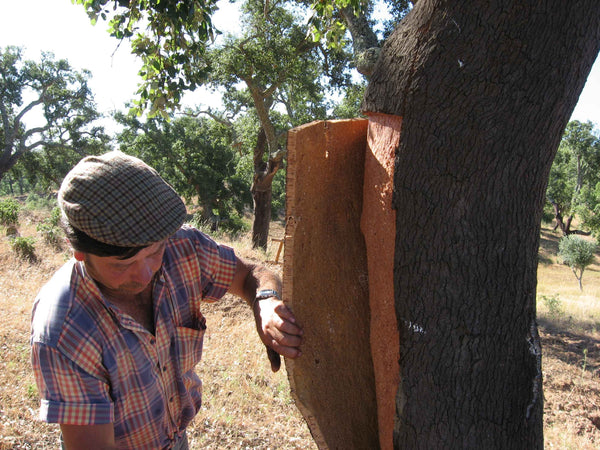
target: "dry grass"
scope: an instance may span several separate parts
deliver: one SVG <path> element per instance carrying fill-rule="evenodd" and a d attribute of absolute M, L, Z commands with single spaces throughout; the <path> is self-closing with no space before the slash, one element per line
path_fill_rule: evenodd
<path fill-rule="evenodd" d="M 64 262 L 65 254 L 52 248 L 37 244 L 38 252 L 38 261 L 34 263 L 20 260 L 11 250 L 7 239 L 3 237 L 0 241 L 0 265 L 2 272 L 0 279 L 0 347 L 2 354 L 0 361 L 0 449 L 55 449 L 58 437 L 57 428 L 33 420 L 35 412 L 39 405 L 35 383 L 29 361 L 29 330 L 31 306 L 34 298 L 44 281 Z M 41 219 L 40 215 L 30 213 L 21 217 L 20 231 L 23 236 L 35 236 L 35 226 Z"/>
<path fill-rule="evenodd" d="M 198 369 L 204 383 L 203 408 L 188 431 L 191 449 L 316 449 L 306 425 L 290 396 L 285 367 L 277 374 L 272 373 L 263 347 L 255 333 L 252 318 L 246 305 L 227 295 L 221 302 L 206 305 L 204 312 L 208 323 L 203 360 Z M 580 292 L 575 278 L 568 267 L 556 263 L 557 235 L 544 228 L 540 254 L 542 263 L 539 270 L 538 301 L 544 359 L 545 432 L 546 448 L 586 450 L 600 448 L 600 267 L 597 263 L 584 273 L 584 291 Z M 32 263 L 19 260 L 12 252 L 5 237 L 0 239 L 0 311 L 0 349 L 0 450 L 57 448 L 58 427 L 33 420 L 39 402 L 29 362 L 29 326 L 32 301 L 40 287 L 65 260 L 68 255 L 65 247 L 60 251 L 44 244 L 38 235 L 36 245 L 38 260 Z M 21 216 L 20 232 L 24 236 L 36 236 L 35 226 L 42 218 L 41 214 L 27 213 Z M 270 249 L 267 254 L 257 254 L 252 251 L 249 239 L 235 240 L 242 256 L 271 261 L 277 249 Z M 549 308 L 543 298 L 557 295 L 563 312 L 559 314 Z M 274 236 L 281 236 L 281 229 L 274 229 Z M 282 266 L 272 264 L 277 271 Z"/>
<path fill-rule="evenodd" d="M 562 264 L 557 255 L 560 235 L 549 228 L 543 228 L 541 236 L 540 263 L 538 270 L 538 316 L 542 340 L 545 408 L 545 448 L 592 450 L 600 447 L 600 258 L 597 254 L 596 262 L 586 269 L 583 276 L 583 292 L 579 288 L 578 283 L 570 268 Z"/>

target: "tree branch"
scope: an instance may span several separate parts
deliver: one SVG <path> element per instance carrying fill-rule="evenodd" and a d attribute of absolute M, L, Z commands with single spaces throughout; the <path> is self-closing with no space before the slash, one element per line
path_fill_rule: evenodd
<path fill-rule="evenodd" d="M 346 24 L 349 31 L 352 37 L 355 63 L 357 70 L 368 79 L 373 72 L 374 66 L 378 59 L 381 51 L 379 42 L 377 37 L 370 25 L 366 16 L 361 12 L 357 17 L 352 7 L 340 8 L 340 14 Z"/>

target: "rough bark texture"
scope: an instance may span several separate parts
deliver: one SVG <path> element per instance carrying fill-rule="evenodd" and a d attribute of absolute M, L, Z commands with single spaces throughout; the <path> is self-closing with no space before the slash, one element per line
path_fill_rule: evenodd
<path fill-rule="evenodd" d="M 402 131 L 395 164 L 394 205 L 397 211 L 396 253 L 394 267 L 396 313 L 400 326 L 400 382 L 397 398 L 397 423 L 394 435 L 394 448 L 426 449 L 437 448 L 543 448 L 541 355 L 535 319 L 535 293 L 540 218 L 549 169 L 564 129 L 600 47 L 600 2 L 554 0 L 542 2 L 505 1 L 421 0 L 387 41 L 368 88 L 364 109 L 402 117 Z"/>
<path fill-rule="evenodd" d="M 340 13 L 345 22 L 352 37 L 353 44 L 352 45 L 354 53 L 354 63 L 357 71 L 369 79 L 380 53 L 380 47 L 378 39 L 369 22 L 366 17 L 362 12 L 356 15 L 352 7 L 341 8 Z"/>
<path fill-rule="evenodd" d="M 277 172 L 283 165 L 284 152 L 277 152 L 273 154 L 269 154 L 269 158 L 266 163 L 263 159 L 267 144 L 266 134 L 261 127 L 257 140 L 257 144 L 254 150 L 254 169 L 253 182 L 251 188 L 251 193 L 253 198 L 254 212 L 254 219 L 252 229 L 252 242 L 254 248 L 258 248 L 267 249 L 269 231 L 271 218 L 272 182 Z"/>
<path fill-rule="evenodd" d="M 320 449 L 378 449 L 377 410 L 375 396 L 375 386 L 369 339 L 369 300 L 365 243 L 360 228 L 363 192 L 363 179 L 367 120 L 318 122 L 293 129 L 288 134 L 287 222 L 285 241 L 283 298 L 288 301 L 305 330 L 302 357 L 296 360 L 285 360 L 293 395 Z"/>
<path fill-rule="evenodd" d="M 376 389 L 380 447 L 383 450 L 393 449 L 393 436 L 395 405 L 395 397 L 399 382 L 399 345 L 398 326 L 394 306 L 394 282 L 393 278 L 394 246 L 396 231 L 396 214 L 392 207 L 394 160 L 399 141 L 402 121 L 396 116 L 374 114 L 369 117 L 364 179 L 361 227 L 366 242 L 369 282 L 369 299 L 371 319 L 370 328 L 370 338 Z"/>

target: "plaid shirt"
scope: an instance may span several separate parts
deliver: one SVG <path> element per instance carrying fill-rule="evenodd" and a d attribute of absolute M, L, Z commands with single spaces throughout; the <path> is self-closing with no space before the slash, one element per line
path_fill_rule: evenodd
<path fill-rule="evenodd" d="M 32 324 L 32 363 L 41 400 L 40 418 L 48 422 L 81 425 L 113 423 L 117 447 L 132 449 L 168 449 L 184 431 L 201 406 L 201 382 L 193 369 L 201 358 L 205 321 L 200 309 L 200 301 L 216 301 L 227 292 L 235 272 L 236 258 L 232 249 L 217 244 L 199 231 L 185 226 L 168 240 L 161 268 L 153 280 L 155 335 L 151 334 L 128 315 L 106 301 L 95 283 L 87 274 L 84 265 L 73 260 L 63 266 L 41 290 L 34 305 Z"/>

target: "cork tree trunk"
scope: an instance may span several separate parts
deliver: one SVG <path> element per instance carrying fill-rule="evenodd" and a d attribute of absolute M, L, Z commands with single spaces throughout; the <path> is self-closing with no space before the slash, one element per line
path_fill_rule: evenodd
<path fill-rule="evenodd" d="M 395 448 L 425 449 L 438 448 L 543 448 L 541 351 L 536 322 L 536 275 L 541 213 L 549 170 L 564 129 L 600 47 L 600 4 L 597 0 L 529 2 L 515 1 L 420 0 L 386 43 L 370 83 L 364 105 L 366 112 L 389 114 L 401 118 L 402 128 L 396 154 L 393 204 L 397 214 L 394 272 L 395 307 L 400 334 L 400 382 L 396 399 Z"/>
<path fill-rule="evenodd" d="M 254 169 L 253 182 L 251 188 L 251 193 L 253 198 L 254 212 L 254 219 L 252 229 L 252 238 L 253 248 L 267 249 L 269 232 L 271 217 L 272 183 L 275 176 L 278 170 L 283 167 L 283 158 L 285 154 L 282 150 L 273 154 L 269 153 L 268 160 L 264 162 L 264 155 L 267 148 L 267 135 L 261 126 L 254 151 Z"/>

